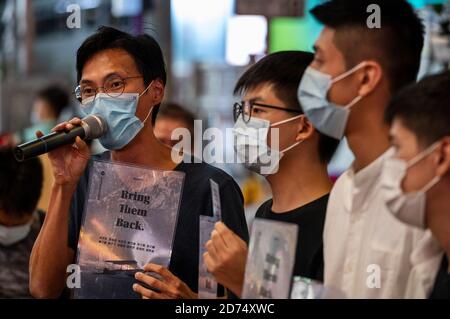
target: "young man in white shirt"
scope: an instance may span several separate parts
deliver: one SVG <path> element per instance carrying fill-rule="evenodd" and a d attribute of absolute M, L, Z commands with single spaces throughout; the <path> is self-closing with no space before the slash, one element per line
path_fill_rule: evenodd
<path fill-rule="evenodd" d="M 384 112 L 393 94 L 408 83 L 414 82 L 418 72 L 423 41 L 423 26 L 410 5 L 404 0 L 332 0 L 316 7 L 310 12 L 325 26 L 315 45 L 315 59 L 305 74 L 299 88 L 299 98 L 307 116 L 316 128 L 323 133 L 338 139 L 346 137 L 355 159 L 351 167 L 337 181 L 330 195 L 324 231 L 325 284 L 339 288 L 350 298 L 404 298 L 410 281 L 417 284 L 411 297 L 426 297 L 432 285 L 432 278 L 436 273 L 439 262 L 430 262 L 430 256 L 436 256 L 440 253 L 431 234 L 407 226 L 394 219 L 385 206 L 379 177 L 385 160 L 393 155 L 389 148 L 389 127 L 384 121 Z M 368 6 L 377 4 L 381 18 L 380 28 L 370 28 Z M 430 252 L 424 258 L 423 251 Z"/>

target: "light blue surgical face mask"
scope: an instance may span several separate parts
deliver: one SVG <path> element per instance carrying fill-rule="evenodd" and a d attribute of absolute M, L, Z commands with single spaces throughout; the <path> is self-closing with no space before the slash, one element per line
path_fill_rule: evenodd
<path fill-rule="evenodd" d="M 339 76 L 333 79 L 330 75 L 325 74 L 310 67 L 307 68 L 302 78 L 298 91 L 298 97 L 301 105 L 307 117 L 313 124 L 316 129 L 322 133 L 337 139 L 342 139 L 344 134 L 350 112 L 350 108 L 361 100 L 363 96 L 358 96 L 345 106 L 340 106 L 328 101 L 327 96 L 330 89 L 333 84 L 345 78 L 366 65 L 364 61 L 353 68 Z"/>
<path fill-rule="evenodd" d="M 143 93 L 124 93 L 117 97 L 111 97 L 104 93 L 97 94 L 95 98 L 91 98 L 83 101 L 81 109 L 85 115 L 98 115 L 104 119 L 108 126 L 108 130 L 103 136 L 98 139 L 103 147 L 109 150 L 120 150 L 132 141 L 143 128 L 151 113 L 153 108 L 149 110 L 147 117 L 142 121 L 135 115 L 139 99 L 151 86 L 152 82 Z"/>

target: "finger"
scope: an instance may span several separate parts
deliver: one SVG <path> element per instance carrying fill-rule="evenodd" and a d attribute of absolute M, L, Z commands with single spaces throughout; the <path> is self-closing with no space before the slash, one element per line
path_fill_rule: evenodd
<path fill-rule="evenodd" d="M 55 126 L 52 130 L 52 132 L 60 131 L 65 130 L 65 128 L 68 123 L 69 122 L 63 122 Z"/>
<path fill-rule="evenodd" d="M 65 127 L 65 130 L 68 131 L 72 130 L 72 129 L 76 126 L 70 123 L 67 123 Z"/>
<path fill-rule="evenodd" d="M 90 155 L 90 151 L 88 145 L 78 136 L 77 135 L 75 142 L 76 149 L 77 149 L 80 156 L 84 158 L 89 159 Z"/>
<path fill-rule="evenodd" d="M 212 259 L 217 260 L 218 260 L 218 253 L 216 249 L 216 248 L 211 240 L 209 240 L 205 245 L 205 247 L 210 255 Z"/>
<path fill-rule="evenodd" d="M 223 238 L 219 233 L 218 231 L 214 229 L 211 234 L 211 240 L 218 251 L 222 251 L 226 250 L 229 245 L 226 244 Z"/>
<path fill-rule="evenodd" d="M 235 241 L 236 237 L 238 237 L 235 233 L 228 228 L 223 222 L 219 222 L 215 224 L 215 228 L 222 237 L 226 245 L 229 246 L 228 242 L 229 243 L 231 243 Z"/>
<path fill-rule="evenodd" d="M 81 125 L 82 121 L 80 118 L 75 117 L 69 121 L 70 124 L 77 125 L 75 126 Z"/>
<path fill-rule="evenodd" d="M 162 276 L 165 281 L 169 281 L 173 279 L 173 277 L 175 277 L 171 272 L 164 267 L 163 266 L 151 263 L 149 263 L 144 266 L 144 271 L 150 272 L 154 272 Z"/>
<path fill-rule="evenodd" d="M 223 260 L 218 256 L 225 256 L 228 252 L 228 250 L 227 246 L 223 245 L 222 240 L 214 240 L 216 241 L 211 240 L 212 245 L 216 254 L 218 257 L 218 259 Z"/>
<path fill-rule="evenodd" d="M 66 127 L 65 125 L 65 130 L 72 130 L 74 127 L 79 126 L 81 125 L 82 121 L 82 120 L 76 117 L 67 122 Z"/>
<path fill-rule="evenodd" d="M 208 271 L 212 273 L 212 269 L 213 270 L 215 265 L 214 261 L 211 257 L 211 255 L 207 252 L 206 251 L 203 255 L 203 257 L 204 263 Z"/>
<path fill-rule="evenodd" d="M 166 284 L 166 286 L 162 288 L 162 293 L 169 298 L 178 299 L 185 295 L 186 291 L 190 291 L 189 287 L 181 280 L 176 276 L 171 273 L 168 269 L 162 266 L 150 263 L 144 266 L 144 270 L 156 273 L 162 276 L 162 280 L 156 279 Z"/>
<path fill-rule="evenodd" d="M 42 138 L 40 137 L 44 136 L 43 132 L 39 130 L 35 132 L 37 138 Z"/>
<path fill-rule="evenodd" d="M 155 289 L 159 290 L 161 294 L 169 293 L 173 293 L 174 291 L 166 284 L 160 280 L 149 275 L 144 274 L 144 273 L 139 272 L 135 274 L 135 278 L 140 281 L 146 284 Z"/>
<path fill-rule="evenodd" d="M 142 286 L 138 284 L 134 284 L 133 286 L 133 290 L 137 293 L 139 293 L 143 298 L 144 299 L 163 299 L 163 297 L 159 294 L 149 289 L 147 289 Z"/>
<path fill-rule="evenodd" d="M 88 153 L 89 148 L 85 141 L 80 138 L 82 137 L 77 136 L 75 140 L 75 145 L 76 145 L 78 150 L 83 153 L 83 154 Z"/>

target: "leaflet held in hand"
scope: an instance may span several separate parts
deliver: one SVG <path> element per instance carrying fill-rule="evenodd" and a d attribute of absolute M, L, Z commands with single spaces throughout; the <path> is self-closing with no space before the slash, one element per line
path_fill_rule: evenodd
<path fill-rule="evenodd" d="M 298 231 L 298 226 L 294 224 L 256 218 L 253 222 L 244 280 L 244 284 L 242 296 L 243 299 L 288 299 L 295 260 Z"/>
<path fill-rule="evenodd" d="M 208 272 L 207 268 L 204 261 L 203 255 L 206 251 L 206 242 L 210 240 L 212 231 L 214 230 L 215 224 L 221 220 L 221 206 L 219 185 L 214 180 L 210 179 L 212 202 L 213 216 L 199 215 L 199 270 L 198 293 L 199 299 L 213 299 L 217 298 L 217 290 L 218 286 L 217 282 L 212 274 Z"/>
<path fill-rule="evenodd" d="M 165 267 L 169 266 L 181 197 L 185 173 L 173 171 L 163 171 L 134 166 L 126 164 L 101 161 L 93 161 L 90 172 L 89 183 L 89 193 L 86 201 L 78 248 L 78 264 L 81 270 L 81 287 L 74 292 L 74 298 L 140 298 L 132 289 L 135 273 L 142 270 L 146 263 L 155 263 Z"/>

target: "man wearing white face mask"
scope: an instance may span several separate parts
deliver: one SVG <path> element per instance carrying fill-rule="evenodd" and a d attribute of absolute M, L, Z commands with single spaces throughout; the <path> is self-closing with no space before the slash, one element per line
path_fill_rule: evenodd
<path fill-rule="evenodd" d="M 403 90 L 392 102 L 386 110 L 386 121 L 391 124 L 391 135 L 392 145 L 395 150 L 395 156 L 386 161 L 382 175 L 382 184 L 385 190 L 386 205 L 395 217 L 406 224 L 422 229 L 429 228 L 433 234 L 438 240 L 445 253 L 430 296 L 432 298 L 443 298 L 450 299 L 450 267 L 448 261 L 450 257 L 450 111 L 450 71 L 442 74 L 431 76 Z M 412 291 L 417 283 L 411 282 Z M 436 262 L 432 258 L 427 262 Z"/>
<path fill-rule="evenodd" d="M 323 133 L 336 138 L 346 138 L 355 158 L 350 168 L 339 177 L 330 195 L 324 231 L 325 284 L 342 289 L 349 298 L 402 298 L 406 296 L 425 298 L 431 288 L 431 279 L 437 271 L 437 265 L 429 264 L 425 268 L 422 259 L 411 258 L 419 251 L 435 256 L 441 253 L 430 233 L 409 227 L 395 220 L 385 205 L 380 177 L 384 162 L 393 154 L 389 149 L 389 127 L 384 121 L 384 112 L 392 96 L 402 87 L 415 81 L 419 67 L 423 40 L 423 27 L 410 4 L 403 0 L 330 0 L 313 9 L 312 14 L 325 26 L 315 45 L 315 59 L 306 72 L 299 87 L 298 94 L 307 116 L 316 128 Z M 369 28 L 367 9 L 374 4 L 380 7 L 382 18 L 381 28 Z M 420 282 L 412 295 L 406 294 L 411 281 Z"/>
<path fill-rule="evenodd" d="M 12 148 L 0 149 L 0 299 L 7 298 L 30 298 L 28 279 L 28 265 L 32 247 L 42 225 L 44 214 L 36 209 L 41 192 L 43 181 L 43 170 L 39 159 L 34 158 L 19 164 L 14 158 Z"/>
<path fill-rule="evenodd" d="M 313 55 L 305 52 L 287 51 L 269 55 L 248 69 L 241 77 L 235 87 L 235 94 L 243 94 L 243 103 L 235 103 L 234 114 L 236 122 L 234 129 L 237 155 L 246 168 L 264 176 L 270 185 L 273 198 L 263 203 L 254 217 L 298 224 L 299 230 L 294 275 L 323 281 L 322 234 L 328 197 L 332 184 L 327 173 L 327 165 L 336 149 L 338 141 L 317 132 L 304 115 L 296 95 L 297 88 L 306 66 L 311 62 Z M 208 243 L 204 259 L 209 271 L 215 276 L 216 280 L 239 296 L 241 295 L 247 256 L 247 245 L 222 223 L 218 223 Z M 278 130 L 278 135 L 272 134 L 274 130 Z M 271 156 L 267 154 L 270 150 Z"/>

